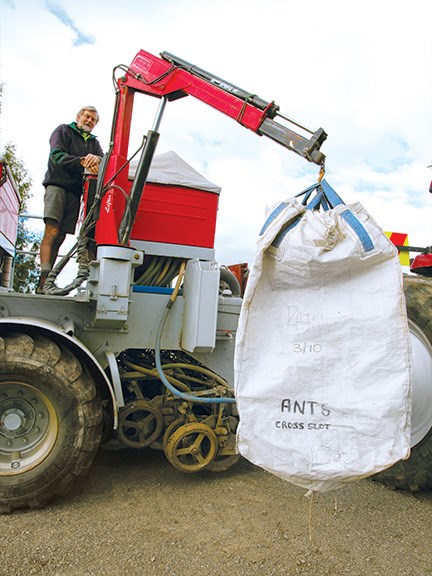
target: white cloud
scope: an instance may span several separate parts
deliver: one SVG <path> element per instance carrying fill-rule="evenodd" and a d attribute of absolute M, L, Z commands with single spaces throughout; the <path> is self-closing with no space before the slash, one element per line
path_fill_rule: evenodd
<path fill-rule="evenodd" d="M 62 23 L 68 28 L 74 32 L 74 38 L 73 42 L 74 46 L 80 46 L 86 44 L 94 44 L 95 41 L 94 37 L 88 34 L 77 27 L 75 23 L 68 14 L 60 5 L 55 2 L 48 1 L 47 4 L 48 11 L 52 14 Z"/>
<path fill-rule="evenodd" d="M 430 31 L 432 8 L 429 0 L 364 2 L 355 4 L 336 0 L 300 2 L 292 0 L 269 0 L 264 4 L 255 0 L 222 0 L 216 4 L 201 0 L 106 1 L 58 0 L 64 19 L 58 18 L 44 1 L 17 0 L 1 4 L 1 65 L 4 90 L 0 143 L 14 142 L 33 179 L 32 211 L 41 211 L 43 175 L 45 171 L 49 136 L 56 124 L 71 121 L 83 103 L 92 103 L 100 109 L 101 119 L 96 131 L 106 149 L 108 145 L 114 101 L 111 73 L 116 64 L 129 64 L 140 48 L 155 54 L 167 50 L 269 101 L 275 100 L 283 113 L 314 129 L 322 126 L 330 135 L 323 148 L 327 156 L 327 179 L 347 202 L 360 200 L 384 229 L 409 232 L 411 244 L 425 246 L 432 243 L 432 195 L 427 193 L 432 171 L 425 167 L 432 162 L 432 42 Z M 315 180 L 319 169 L 263 137 L 259 138 L 213 110 L 190 98 L 169 104 L 161 126 L 160 153 L 172 148 L 210 180 L 222 185 L 217 233 L 217 258 L 222 262 L 251 261 L 266 205 L 296 193 Z M 155 100 L 147 98 L 149 110 L 135 132 L 134 147 L 151 126 Z"/>

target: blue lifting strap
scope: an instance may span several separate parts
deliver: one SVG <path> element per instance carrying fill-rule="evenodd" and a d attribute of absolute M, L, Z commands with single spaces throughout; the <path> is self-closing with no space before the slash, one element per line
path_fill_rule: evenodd
<path fill-rule="evenodd" d="M 339 205 L 344 205 L 343 201 L 333 188 L 332 188 L 325 179 L 320 182 L 315 183 L 296 195 L 296 198 L 304 196 L 302 203 L 309 210 L 317 210 L 321 209 L 327 211 Z M 349 208 L 341 212 L 341 216 L 349 226 L 353 229 L 360 241 L 365 252 L 369 252 L 375 248 L 372 240 L 365 228 Z M 295 227 L 302 219 L 301 213 L 291 221 L 286 224 L 283 229 L 279 231 L 272 243 L 272 246 L 279 248 L 287 233 Z M 272 221 L 285 209 L 288 204 L 284 201 L 276 206 L 267 218 L 259 234 L 263 235 L 265 231 Z M 316 195 L 310 199 L 315 190 Z"/>

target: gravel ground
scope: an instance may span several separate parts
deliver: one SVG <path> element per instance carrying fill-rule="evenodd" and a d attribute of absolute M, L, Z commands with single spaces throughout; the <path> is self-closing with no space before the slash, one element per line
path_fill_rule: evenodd
<path fill-rule="evenodd" d="M 160 452 L 113 451 L 101 450 L 86 481 L 51 506 L 39 511 L 16 511 L 12 514 L 0 516 L 0 576 L 202 576 L 287 576 L 291 575 L 314 576 L 432 576 L 432 493 L 409 494 L 392 491 L 374 481 L 362 480 L 331 494 L 315 495 L 312 502 L 304 496 L 305 492 L 261 470 L 244 460 L 228 471 L 218 474 L 185 475 L 171 467 Z"/>

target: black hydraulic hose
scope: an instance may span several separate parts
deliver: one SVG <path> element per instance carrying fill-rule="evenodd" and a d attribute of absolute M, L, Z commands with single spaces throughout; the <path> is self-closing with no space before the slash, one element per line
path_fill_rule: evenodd
<path fill-rule="evenodd" d="M 123 245 L 127 244 L 130 236 L 135 218 L 140 202 L 144 187 L 149 173 L 150 167 L 156 148 L 159 138 L 159 133 L 151 130 L 148 133 L 142 154 L 138 163 L 137 169 L 130 195 L 130 211 L 127 217 L 124 216 L 120 224 L 119 231 L 119 242 Z"/>

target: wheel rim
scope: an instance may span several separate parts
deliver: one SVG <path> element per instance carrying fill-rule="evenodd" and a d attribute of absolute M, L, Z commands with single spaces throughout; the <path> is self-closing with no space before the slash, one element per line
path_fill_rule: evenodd
<path fill-rule="evenodd" d="M 129 402 L 121 412 L 118 433 L 120 440 L 126 445 L 133 448 L 141 448 L 148 447 L 160 437 L 163 429 L 163 416 L 159 408 L 150 402 L 140 400 Z"/>
<path fill-rule="evenodd" d="M 238 462 L 240 458 L 240 454 L 234 454 L 232 455 L 217 455 L 213 462 L 208 465 L 208 470 L 212 472 L 224 472 L 226 471 Z"/>
<path fill-rule="evenodd" d="M 163 448 L 166 454 L 166 449 L 168 441 L 171 436 L 174 432 L 176 430 L 181 426 L 185 424 L 185 419 L 183 418 L 179 418 L 171 422 L 171 423 L 166 429 L 164 433 L 163 440 Z"/>
<path fill-rule="evenodd" d="M 23 473 L 36 466 L 47 457 L 55 445 L 59 428 L 57 413 L 53 405 L 46 395 L 31 385 L 16 381 L 4 382 L 0 385 L 0 475 L 15 475 Z"/>
<path fill-rule="evenodd" d="M 217 434 L 218 442 L 218 450 L 216 455 L 212 462 L 207 467 L 208 470 L 212 472 L 224 472 L 234 465 L 239 460 L 240 456 L 238 453 L 234 453 L 235 439 L 235 432 L 237 428 L 238 421 L 232 416 L 229 416 L 224 419 L 222 426 L 227 431 L 222 435 Z M 214 431 L 217 425 L 217 417 L 213 415 L 205 420 L 205 423 L 213 429 Z"/>
<path fill-rule="evenodd" d="M 410 321 L 409 324 L 412 348 L 413 366 L 412 380 L 413 384 L 412 410 L 411 427 L 411 448 L 419 443 L 427 434 L 431 428 L 432 420 L 432 347 L 423 331 L 415 324 Z"/>
<path fill-rule="evenodd" d="M 168 459 L 173 466 L 184 472 L 197 472 L 204 469 L 215 459 L 218 447 L 218 443 L 216 435 L 210 427 L 204 424 L 196 423 L 191 423 L 181 426 L 173 432 L 167 443 L 165 452 Z"/>

